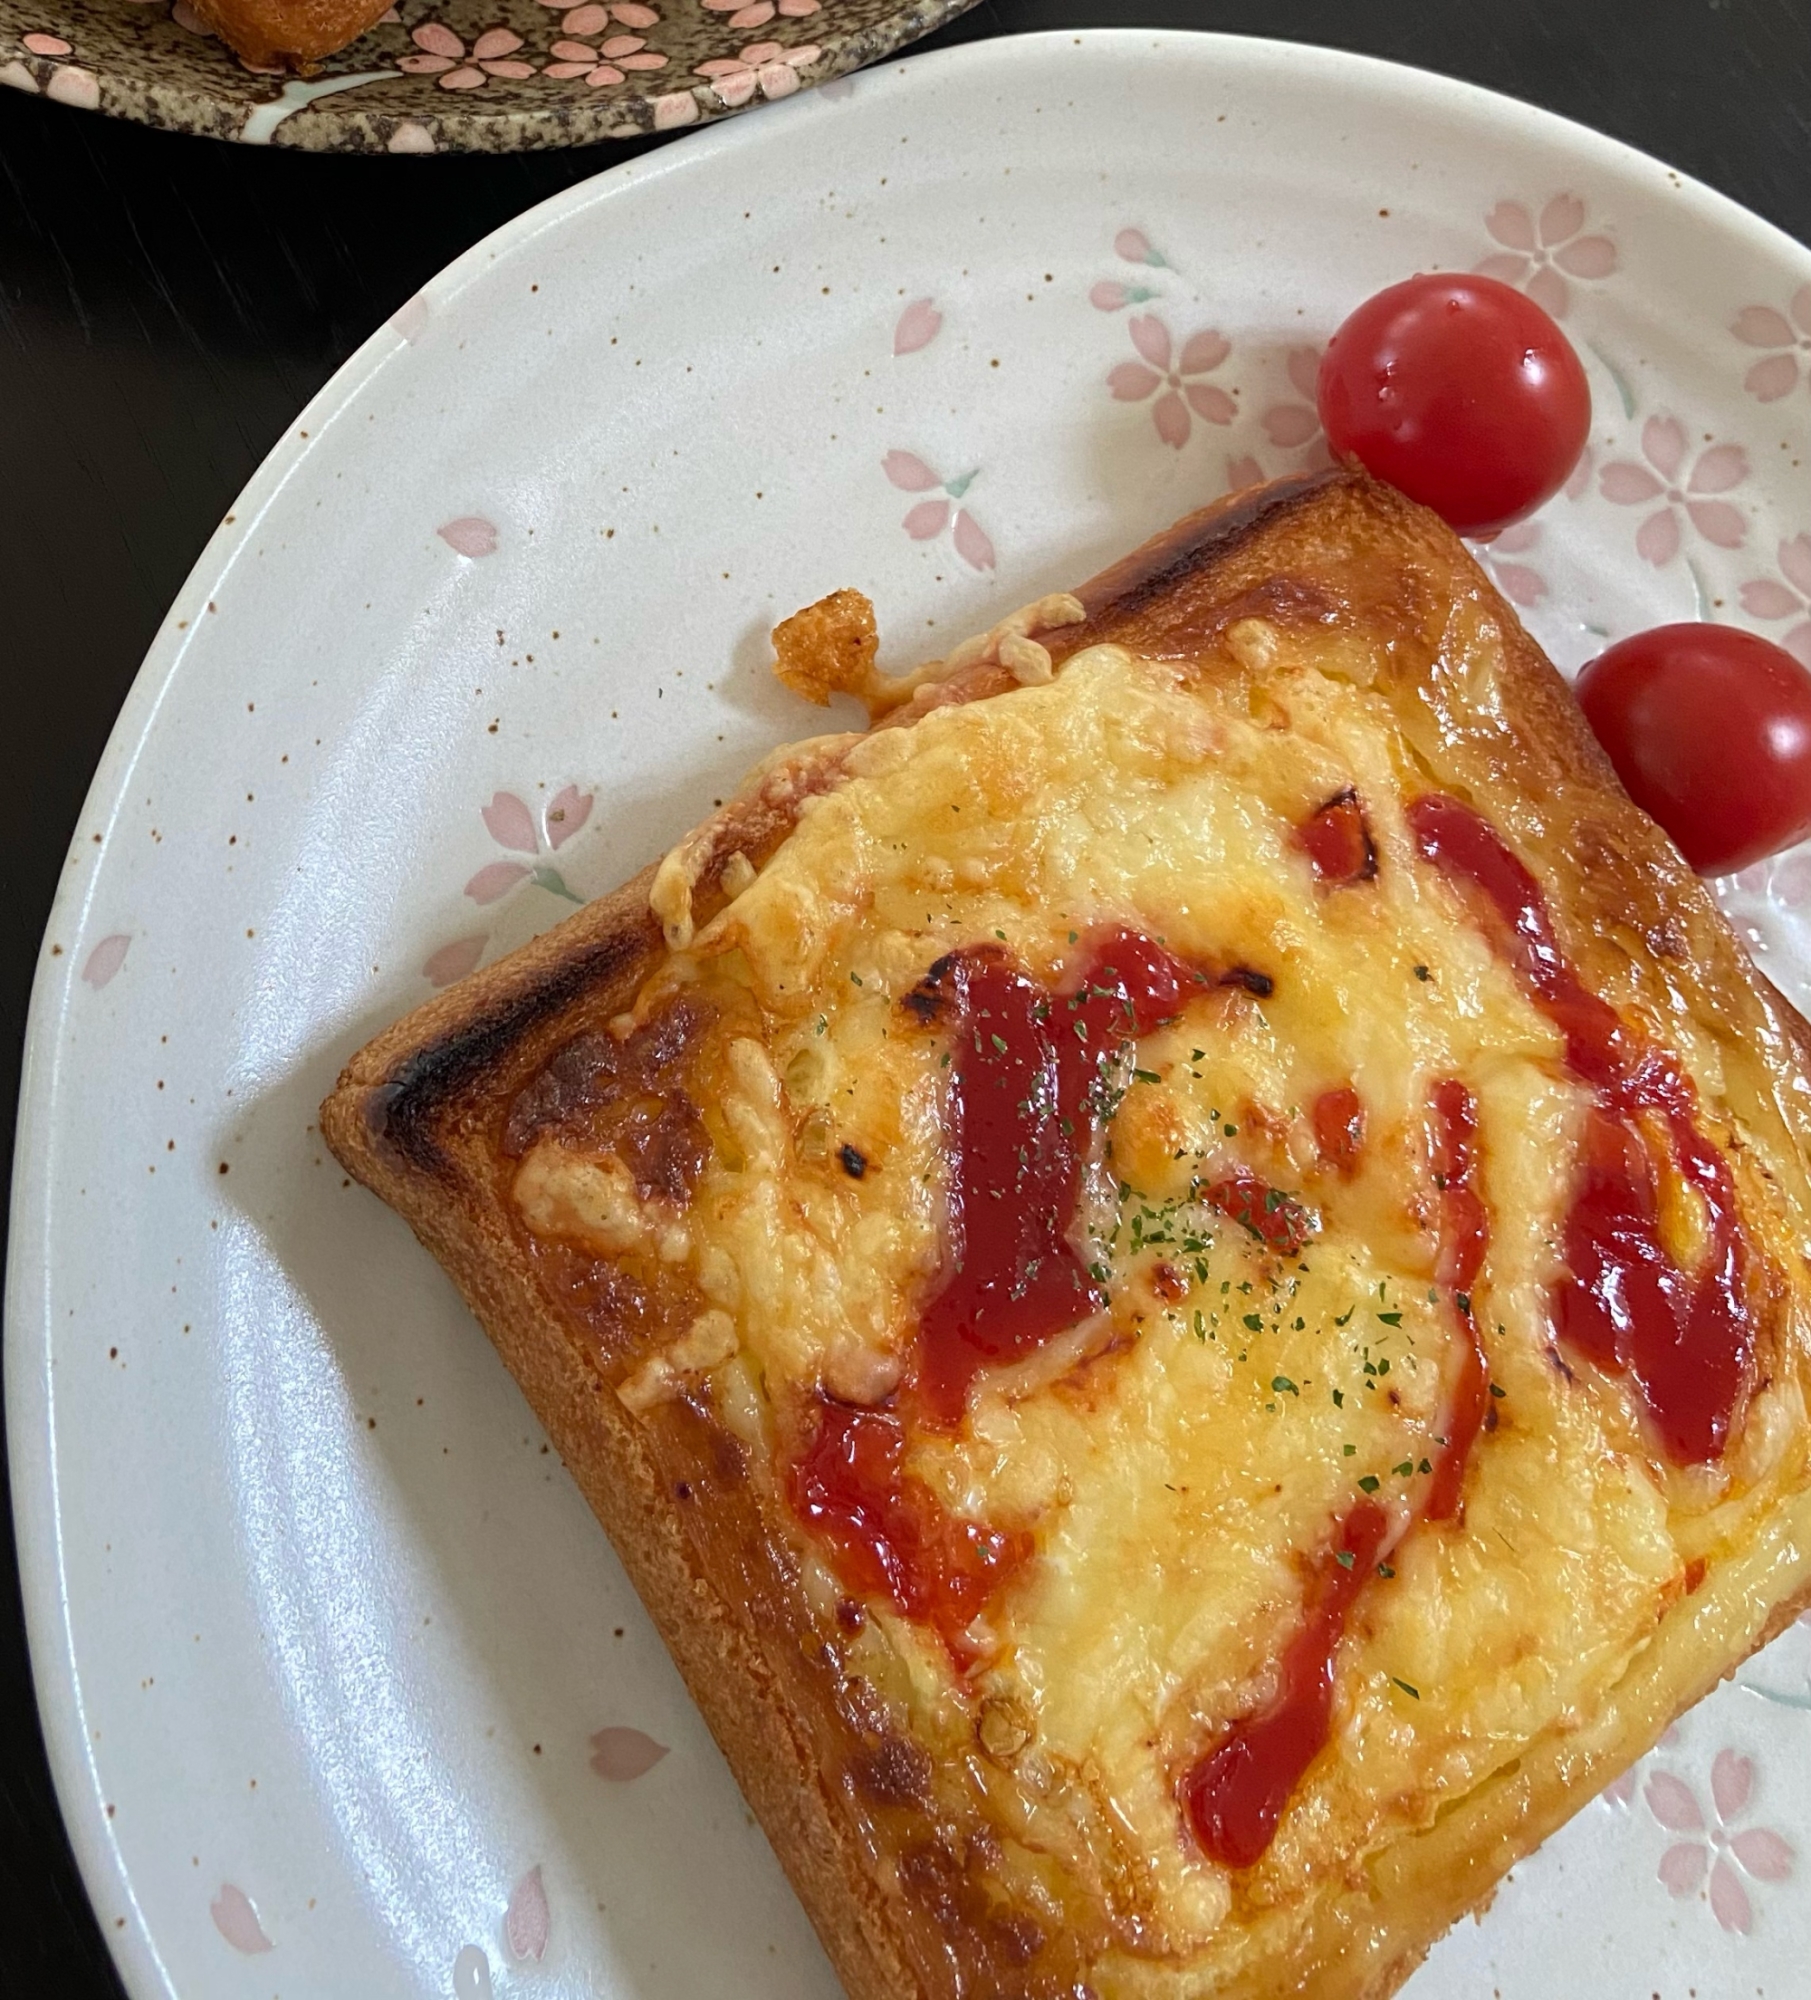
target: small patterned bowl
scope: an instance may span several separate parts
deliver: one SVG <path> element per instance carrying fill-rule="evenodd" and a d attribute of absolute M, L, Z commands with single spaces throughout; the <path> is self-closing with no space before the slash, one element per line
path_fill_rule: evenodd
<path fill-rule="evenodd" d="M 976 2 L 968 0 L 399 0 L 374 27 L 305 78 L 252 70 L 213 34 L 185 0 L 0 0 L 0 83 L 70 105 L 215 138 L 312 150 L 406 153 L 527 150 L 580 145 L 687 127 L 842 76 L 936 29 Z"/>

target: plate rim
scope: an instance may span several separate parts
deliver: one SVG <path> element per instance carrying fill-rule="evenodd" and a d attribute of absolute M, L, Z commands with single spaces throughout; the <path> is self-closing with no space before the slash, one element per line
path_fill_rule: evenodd
<path fill-rule="evenodd" d="M 695 129 L 765 107 L 759 95 L 738 106 L 727 103 L 695 72 L 667 77 L 667 88 L 622 86 L 618 97 L 562 97 L 490 111 L 483 97 L 428 97 L 404 110 L 373 108 L 361 98 L 339 98 L 365 82 L 405 80 L 400 70 L 340 71 L 321 77 L 242 70 L 244 88 L 236 94 L 184 80 L 171 83 L 120 60 L 79 61 L 27 51 L 6 61 L 26 76 L 19 89 L 52 98 L 55 79 L 73 73 L 95 89 L 95 101 L 64 96 L 59 104 L 153 130 L 295 151 L 409 156 L 561 151 L 600 145 L 630 145 L 683 129 Z M 980 0 L 895 0 L 890 12 L 866 25 L 826 34 L 806 92 L 840 80 L 864 66 L 884 62 L 978 5 Z M 677 108 L 678 118 L 663 123 L 661 103 Z"/>
<path fill-rule="evenodd" d="M 54 956 L 46 948 L 55 932 L 82 939 L 103 869 L 60 881 L 47 918 L 29 999 L 14 1149 L 4 1301 L 4 1399 L 14 1530 L 34 1695 L 60 1813 L 95 1917 L 130 2000 L 178 1999 L 108 1818 L 93 1759 L 69 1605 L 54 1422 L 55 1324 L 47 1301 L 57 1206 L 49 1165 L 64 1055 L 63 1032 L 83 953 L 73 944 Z M 878 96 L 925 86 L 949 71 L 1008 65 L 1019 75 L 1043 59 L 1109 61 L 1180 48 L 1193 58 L 1271 72 L 1308 67 L 1351 83 L 1355 96 L 1405 102 L 1467 124 L 1497 124 L 1619 174 L 1657 173 L 1703 225 L 1740 239 L 1758 254 L 1797 262 L 1811 280 L 1811 248 L 1732 198 L 1624 141 L 1520 98 L 1460 78 L 1353 51 L 1219 30 L 1067 29 L 994 37 L 888 60 L 865 74 L 860 113 L 826 102 L 818 114 L 869 115 Z M 91 824 L 107 836 L 201 622 L 195 615 L 252 541 L 289 482 L 371 381 L 410 347 L 393 314 L 374 328 L 287 425 L 200 551 L 135 672 L 78 813 L 70 847 Z M 724 150 L 784 143 L 791 128 L 769 122 L 776 113 L 798 118 L 796 104 L 694 130 L 654 153 L 615 163 L 518 213 L 442 267 L 418 292 L 444 312 L 479 278 L 585 207 L 623 198 L 643 180 L 705 168 Z M 101 1923 L 102 1902 L 131 1913 L 123 1928 Z"/>

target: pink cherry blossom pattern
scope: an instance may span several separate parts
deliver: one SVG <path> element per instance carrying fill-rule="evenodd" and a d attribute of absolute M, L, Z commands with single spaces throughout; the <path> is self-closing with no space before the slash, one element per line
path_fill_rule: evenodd
<path fill-rule="evenodd" d="M 436 988 L 450 985 L 473 971 L 481 960 L 488 941 L 487 935 L 481 933 L 463 937 L 439 948 L 425 962 L 422 968 L 423 976 Z"/>
<path fill-rule="evenodd" d="M 1129 305 L 1143 303 L 1160 295 L 1154 288 L 1139 284 L 1128 284 L 1118 280 L 1102 280 L 1092 286 L 1089 293 L 1090 303 L 1098 310 L 1109 312 L 1121 310 Z"/>
<path fill-rule="evenodd" d="M 1691 1833 L 1703 1832 L 1705 1825 L 1703 1814 L 1690 1785 L 1672 1773 L 1659 1770 L 1651 1775 L 1645 1788 L 1645 1796 L 1650 1810 L 1659 1825 L 1668 1831 Z"/>
<path fill-rule="evenodd" d="M 594 802 L 595 794 L 580 792 L 575 785 L 568 785 L 559 792 L 547 806 L 544 816 L 549 846 L 556 851 L 581 830 L 589 818 Z"/>
<path fill-rule="evenodd" d="M 98 109 L 100 102 L 100 85 L 96 76 L 81 66 L 62 60 L 75 54 L 74 45 L 62 36 L 45 30 L 33 30 L 20 35 L 19 42 L 24 51 L 52 65 L 41 80 L 23 61 L 12 61 L 0 67 L 0 81 L 27 92 L 41 92 L 47 97 L 78 109 Z"/>
<path fill-rule="evenodd" d="M 575 833 L 588 817 L 595 797 L 568 785 L 549 803 L 545 836 L 527 804 L 515 794 L 498 791 L 480 815 L 492 838 L 507 851 L 531 856 L 529 863 L 499 860 L 486 863 L 465 883 L 464 894 L 482 907 L 497 902 L 522 883 L 531 881 L 550 893 L 577 904 L 583 900 L 572 892 L 558 871 L 537 858 L 545 851 L 554 851 Z"/>
<path fill-rule="evenodd" d="M 86 69 L 73 64 L 64 64 L 54 68 L 44 85 L 44 94 L 48 99 L 76 109 L 97 110 L 101 102 L 101 85 L 98 77 Z"/>
<path fill-rule="evenodd" d="M 1537 521 L 1522 521 L 1502 530 L 1489 544 L 1478 547 L 1475 552 L 1506 598 L 1520 609 L 1532 609 L 1549 595 L 1549 586 L 1540 572 L 1527 562 L 1509 559 L 1521 556 L 1535 549 L 1542 539 L 1542 525 Z"/>
<path fill-rule="evenodd" d="M 898 448 L 885 454 L 881 467 L 890 484 L 903 492 L 935 494 L 910 507 L 900 523 L 914 541 L 931 541 L 950 528 L 956 552 L 976 571 L 993 570 L 997 559 L 993 544 L 970 510 L 957 505 L 978 475 L 978 468 L 948 480 L 942 479 L 921 457 Z"/>
<path fill-rule="evenodd" d="M 773 0 L 749 0 L 748 4 L 739 5 L 728 16 L 727 26 L 744 31 L 768 26 L 782 10 Z M 814 5 L 809 11 L 818 11 Z"/>
<path fill-rule="evenodd" d="M 1770 402 L 1786 396 L 1797 386 L 1801 364 L 1811 382 L 1811 284 L 1795 291 L 1784 311 L 1756 303 L 1743 308 L 1731 324 L 1731 333 L 1747 347 L 1771 350 L 1747 370 L 1742 386 L 1759 401 Z"/>
<path fill-rule="evenodd" d="M 680 91 L 662 95 L 652 101 L 654 130 L 662 131 L 679 129 L 697 122 L 702 115 L 702 108 L 691 91 Z"/>
<path fill-rule="evenodd" d="M 1294 395 L 1267 406 L 1258 419 L 1272 446 L 1300 452 L 1299 469 L 1307 471 L 1324 469 L 1335 462 L 1322 428 L 1317 405 L 1319 371 L 1323 350 L 1305 345 L 1288 351 L 1284 366 Z"/>
<path fill-rule="evenodd" d="M 969 566 L 979 572 L 994 569 L 996 562 L 996 553 L 990 539 L 967 510 L 958 510 L 954 518 L 952 540 L 957 552 Z"/>
<path fill-rule="evenodd" d="M 104 987 L 115 977 L 124 964 L 131 941 L 130 935 L 121 933 L 102 937 L 88 954 L 80 976 L 84 981 L 97 989 Z"/>
<path fill-rule="evenodd" d="M 1226 464 L 1226 492 L 1239 492 L 1263 482 L 1265 474 L 1259 460 L 1252 453 L 1229 457 Z"/>
<path fill-rule="evenodd" d="M 656 9 L 637 0 L 581 0 L 575 5 L 573 0 L 539 0 L 539 4 L 562 15 L 561 27 L 566 33 L 587 34 L 599 32 L 613 19 L 620 26 L 636 30 L 644 30 L 659 25 L 662 17 Z"/>
<path fill-rule="evenodd" d="M 569 10 L 562 19 L 562 38 L 553 41 L 544 74 L 559 80 L 582 79 L 588 88 L 601 88 L 623 83 L 628 73 L 662 69 L 670 59 L 664 54 L 648 48 L 645 36 L 635 33 L 609 34 L 596 46 L 577 37 L 601 33 L 614 20 L 620 23 L 626 12 L 638 17 L 652 15 L 652 9 L 586 4 Z"/>
<path fill-rule="evenodd" d="M 230 1882 L 221 1884 L 218 1894 L 209 1905 L 210 1915 L 219 1934 L 234 1949 L 245 1955 L 261 1954 L 274 1949 L 272 1941 L 264 1931 L 254 1906 L 245 1892 Z"/>
<path fill-rule="evenodd" d="M 1780 577 L 1753 580 L 1742 585 L 1739 596 L 1743 610 L 1751 617 L 1768 621 L 1799 619 L 1780 639 L 1782 646 L 1811 669 L 1811 533 L 1802 533 L 1779 543 L 1777 558 Z"/>
<path fill-rule="evenodd" d="M 1521 288 L 1555 319 L 1565 317 L 1571 299 L 1567 278 L 1595 283 L 1614 274 L 1620 261 L 1616 244 L 1604 234 L 1584 234 L 1588 209 L 1575 194 L 1561 193 L 1547 201 L 1537 216 L 1520 200 L 1501 200 L 1484 219 L 1487 232 L 1506 249 L 1485 258 L 1474 270 Z"/>
<path fill-rule="evenodd" d="M 1098 310 L 1109 312 L 1121 310 L 1130 305 L 1143 303 L 1160 295 L 1153 287 L 1144 283 L 1111 279 L 1099 281 L 1089 291 L 1090 303 Z M 1128 227 L 1118 231 L 1114 243 L 1115 253 L 1127 261 L 1158 269 L 1170 268 L 1163 254 L 1155 248 L 1142 230 Z"/>
<path fill-rule="evenodd" d="M 595 1732 L 590 1739 L 590 1768 L 600 1777 L 612 1783 L 629 1783 L 641 1778 L 669 1754 L 669 1749 L 639 1729 L 614 1725 Z"/>
<path fill-rule="evenodd" d="M 535 64 L 517 59 L 516 52 L 524 46 L 523 37 L 500 25 L 480 32 L 468 49 L 461 37 L 443 23 L 430 20 L 416 26 L 409 32 L 420 53 L 400 58 L 397 66 L 408 73 L 435 76 L 440 89 L 466 91 L 482 88 L 491 78 L 526 79 L 536 74 Z"/>
<path fill-rule="evenodd" d="M 532 875 L 532 869 L 520 863 L 493 861 L 482 866 L 465 884 L 463 894 L 482 907 L 498 901 L 512 889 Z"/>
<path fill-rule="evenodd" d="M 895 326 L 893 338 L 893 352 L 896 357 L 912 354 L 926 347 L 937 337 L 942 325 L 942 317 L 931 297 L 924 297 L 912 301 L 902 312 Z"/>
<path fill-rule="evenodd" d="M 1753 1901 L 1744 1881 L 1778 1884 L 1791 1878 L 1798 1856 L 1788 1841 L 1771 1827 L 1736 1825 L 1748 1812 L 1758 1774 L 1752 1760 L 1727 1746 L 1714 1759 L 1710 1775 L 1710 1806 L 1707 1812 L 1692 1786 L 1674 1772 L 1654 1771 L 1643 1790 L 1650 1811 L 1661 1828 L 1680 1837 L 1664 1851 L 1657 1868 L 1658 1878 L 1675 1899 L 1696 1895 L 1706 1884 L 1710 1910 L 1725 1931 L 1746 1933 L 1753 1927 Z"/>
<path fill-rule="evenodd" d="M 518 1960 L 538 1961 L 544 1956 L 550 1933 L 550 1910 L 540 1868 L 537 1864 L 517 1883 L 512 1893 L 504 1919 L 505 1938 L 512 1956 Z"/>
<path fill-rule="evenodd" d="M 1272 444 L 1287 449 L 1301 447 L 1321 432 L 1321 426 L 1317 406 L 1317 389 L 1321 350 L 1313 347 L 1299 347 L 1288 351 L 1285 368 L 1291 385 L 1300 400 L 1284 400 L 1270 406 L 1261 415 L 1260 422 Z"/>
<path fill-rule="evenodd" d="M 1238 413 L 1234 400 L 1220 386 L 1195 379 L 1217 370 L 1231 352 L 1230 342 L 1210 328 L 1192 334 L 1176 355 L 1170 330 L 1155 313 L 1131 318 L 1126 327 L 1141 360 L 1119 363 L 1107 376 L 1108 389 L 1116 401 L 1135 402 L 1155 398 L 1151 414 L 1160 441 L 1179 451 L 1191 437 L 1191 414 L 1213 424 L 1229 425 Z"/>
<path fill-rule="evenodd" d="M 711 88 L 725 108 L 733 109 L 748 103 L 757 92 L 770 101 L 793 95 L 799 88 L 799 70 L 818 60 L 823 51 L 814 44 L 788 49 L 772 40 L 743 47 L 736 58 L 714 58 L 699 64 L 693 73 L 709 79 Z"/>
<path fill-rule="evenodd" d="M 499 531 L 495 524 L 482 516 L 465 516 L 449 521 L 434 531 L 455 552 L 469 559 L 479 559 L 493 554 L 499 545 Z"/>
<path fill-rule="evenodd" d="M 763 26 L 777 15 L 788 18 L 807 18 L 821 11 L 822 0 L 702 0 L 702 5 L 709 11 L 729 14 L 728 25 L 735 28 Z"/>
<path fill-rule="evenodd" d="M 536 853 L 538 844 L 534 818 L 526 804 L 514 794 L 498 792 L 489 805 L 481 809 L 481 815 L 487 830 L 500 846 L 519 852 Z"/>
<path fill-rule="evenodd" d="M 882 461 L 882 469 L 889 482 L 900 490 L 911 492 L 927 491 L 941 486 L 942 482 L 932 468 L 916 454 L 896 449 L 887 453 Z"/>
<path fill-rule="evenodd" d="M 1658 499 L 1663 504 L 1641 522 L 1634 541 L 1638 553 L 1654 567 L 1664 567 L 1679 554 L 1684 538 L 1681 516 L 1703 540 L 1723 549 L 1739 547 L 1746 538 L 1747 519 L 1733 503 L 1715 496 L 1731 491 L 1748 479 L 1749 463 L 1741 446 L 1712 442 L 1690 459 L 1686 429 L 1675 417 L 1649 417 L 1642 430 L 1641 445 L 1645 466 L 1621 459 L 1602 466 L 1598 487 L 1604 498 L 1621 505 L 1643 505 Z"/>
<path fill-rule="evenodd" d="M 1135 227 L 1125 227 L 1118 231 L 1114 240 L 1114 252 L 1123 260 L 1156 268 L 1172 268 L 1161 251 L 1156 248 L 1143 230 Z"/>
<path fill-rule="evenodd" d="M 527 859 L 495 859 L 482 865 L 464 884 L 463 895 L 482 908 L 497 904 L 527 883 L 575 905 L 583 903 L 548 859 L 585 827 L 595 803 L 595 794 L 568 783 L 547 802 L 538 822 L 529 804 L 516 793 L 498 791 L 479 813 L 488 834 L 508 855 L 522 855 Z M 437 949 L 422 966 L 423 975 L 436 987 L 447 985 L 474 970 L 490 941 L 481 933 L 464 936 Z"/>

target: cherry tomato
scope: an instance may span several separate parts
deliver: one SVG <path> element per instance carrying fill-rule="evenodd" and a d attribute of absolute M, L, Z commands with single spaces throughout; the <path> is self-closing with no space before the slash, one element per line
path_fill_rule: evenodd
<path fill-rule="evenodd" d="M 1331 447 L 1438 513 L 1463 535 L 1487 536 L 1531 512 L 1565 484 L 1587 439 L 1591 409 L 1588 383 L 1579 360 L 1558 326 L 1532 299 L 1495 279 L 1469 274 L 1425 274 L 1386 288 L 1358 307 L 1334 333 L 1319 369 L 1316 401 Z"/>
<path fill-rule="evenodd" d="M 1811 834 L 1811 677 L 1792 655 L 1756 635 L 1727 626 L 1688 622 L 1662 626 L 1616 643 L 1584 668 L 1575 688 L 1583 711 L 1631 797 L 1667 831 L 1693 868 L 1706 876 L 1734 872 Z"/>

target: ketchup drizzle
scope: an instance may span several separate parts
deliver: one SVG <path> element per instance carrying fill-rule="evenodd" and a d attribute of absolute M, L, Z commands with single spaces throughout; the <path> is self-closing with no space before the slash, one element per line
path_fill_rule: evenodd
<path fill-rule="evenodd" d="M 1336 887 L 1373 879 L 1377 873 L 1377 852 L 1356 788 L 1349 787 L 1325 801 L 1296 831 L 1295 842 L 1307 855 L 1319 879 Z"/>
<path fill-rule="evenodd" d="M 1235 1723 L 1214 1750 L 1187 1773 L 1181 1792 L 1192 1825 L 1208 1856 L 1229 1867 L 1250 1867 L 1267 1852 L 1290 1796 L 1330 1734 L 1335 1655 L 1352 1605 L 1374 1565 L 1388 1530 L 1389 1516 L 1368 1500 L 1345 1517 L 1338 1544 L 1312 1589 L 1304 1621 L 1284 1652 L 1278 1690 L 1264 1709 Z M 1463 1082 L 1449 1078 L 1436 1084 L 1431 1095 L 1431 1164 L 1438 1193 L 1439 1283 L 1447 1288 L 1461 1336 L 1459 1376 L 1450 1391 L 1443 1444 L 1415 1516 L 1437 1522 L 1459 1516 L 1466 1465 L 1488 1408 L 1488 1368 L 1469 1298 L 1488 1248 L 1489 1214 L 1477 1189 L 1476 1100 Z M 1345 1105 L 1339 1102 L 1327 1121 L 1345 1123 Z M 1326 1095 L 1340 1101 L 1351 1093 L 1341 1090 Z"/>
<path fill-rule="evenodd" d="M 1727 1162 L 1686 1117 L 1674 1117 L 1670 1133 L 1676 1170 L 1701 1200 L 1710 1222 L 1708 1255 L 1696 1280 L 1679 1270 L 1662 1245 L 1655 1168 L 1641 1134 L 1631 1121 L 1593 1111 L 1585 1138 L 1582 1182 L 1567 1222 L 1565 1244 L 1568 1275 L 1557 1291 L 1556 1318 L 1561 1337 L 1606 1370 L 1632 1374 L 1671 1458 L 1680 1463 L 1706 1462 L 1721 1456 L 1753 1366 L 1753 1324 L 1743 1290 L 1746 1256 Z"/>
<path fill-rule="evenodd" d="M 1388 1531 L 1390 1518 L 1379 1504 L 1367 1499 L 1354 1506 L 1341 1525 L 1335 1547 L 1326 1554 L 1311 1583 L 1303 1623 L 1282 1654 L 1275 1694 L 1261 1709 L 1234 1723 L 1211 1754 L 1193 1767 L 1183 1782 L 1183 1804 L 1200 1844 L 1210 1858 L 1231 1869 L 1252 1867 L 1268 1849 L 1293 1789 L 1327 1740 L 1331 1725 L 1335 1656 L 1353 1605 L 1372 1572 Z"/>
<path fill-rule="evenodd" d="M 1296 1256 L 1316 1231 L 1315 1217 L 1299 1200 L 1274 1188 L 1250 1170 L 1240 1167 L 1205 1188 L 1205 1199 L 1275 1253 L 1286 1258 Z"/>
<path fill-rule="evenodd" d="M 1349 1084 L 1331 1088 L 1318 1096 L 1312 1109 L 1312 1120 L 1318 1157 L 1321 1164 L 1344 1178 L 1351 1178 L 1356 1172 L 1362 1152 L 1365 1133 L 1365 1111 L 1357 1091 Z"/>
<path fill-rule="evenodd" d="M 1678 1464 L 1705 1463 L 1721 1456 L 1753 1372 L 1757 1326 L 1744 1284 L 1749 1256 L 1728 1161 L 1698 1126 L 1696 1090 L 1675 1059 L 1585 988 L 1558 945 L 1542 891 L 1526 868 L 1473 808 L 1443 794 L 1426 794 L 1410 803 L 1407 820 L 1424 858 L 1486 906 L 1508 962 L 1529 998 L 1565 1036 L 1567 1067 L 1597 1098 L 1585 1135 L 1580 1183 L 1564 1227 L 1566 1273 L 1556 1288 L 1553 1312 L 1560 1337 L 1610 1373 L 1632 1377 L 1667 1456 Z M 1682 1269 L 1666 1248 L 1661 1229 L 1655 1127 L 1666 1135 L 1673 1169 L 1702 1206 L 1706 1249 L 1695 1274 Z"/>
<path fill-rule="evenodd" d="M 1633 1377 L 1671 1458 L 1698 1463 L 1720 1455 L 1752 1367 L 1754 1332 L 1742 1284 L 1746 1258 L 1728 1162 L 1696 1126 L 1696 1093 L 1677 1063 L 1584 986 L 1558 946 L 1544 898 L 1530 873 L 1472 808 L 1443 795 L 1425 795 L 1410 805 L 1407 820 L 1424 857 L 1486 904 L 1518 982 L 1565 1037 L 1567 1067 L 1597 1098 L 1586 1132 L 1582 1179 L 1565 1226 L 1566 1274 L 1556 1291 L 1555 1316 L 1561 1337 L 1609 1371 Z M 1373 1504 L 1347 1516 L 1332 1568 L 1321 1571 L 1302 1626 L 1284 1653 L 1278 1692 L 1256 1715 L 1239 1721 L 1182 1782 L 1185 1809 L 1206 1853 L 1228 1867 L 1250 1867 L 1267 1851 L 1287 1801 L 1331 1730 L 1334 1656 L 1353 1602 L 1384 1539 L 1386 1516 Z M 1489 1407 L 1489 1369 L 1470 1299 L 1488 1248 L 1489 1216 L 1477 1187 L 1477 1107 L 1472 1092 L 1458 1079 L 1443 1079 L 1430 1093 L 1431 1164 L 1437 1192 L 1438 1282 L 1446 1288 L 1461 1336 L 1458 1377 L 1449 1392 L 1444 1445 L 1416 1515 L 1436 1523 L 1459 1517 L 1467 1461 Z M 1667 1133 L 1674 1169 L 1702 1202 L 1709 1247 L 1695 1278 L 1675 1264 L 1661 1241 L 1658 1178 L 1643 1126 L 1655 1123 Z M 1355 1105 L 1340 1090 L 1316 1103 L 1315 1126 L 1323 1160 L 1336 1165 Z"/>
<path fill-rule="evenodd" d="M 1212 988 L 1215 976 L 1187 964 L 1151 940 L 1121 929 L 1093 941 L 1079 969 L 1054 991 L 1031 979 L 999 949 L 971 946 L 934 966 L 930 983 L 951 999 L 953 1068 L 946 1130 L 950 1156 L 948 1268 L 944 1282 L 923 1309 L 911 1396 L 931 1422 L 947 1427 L 960 1419 L 971 1383 L 984 1368 L 1025 1356 L 1105 1305 L 1069 1238 L 1089 1132 L 1108 1067 L 1132 1039 L 1179 1015 L 1190 995 Z"/>
<path fill-rule="evenodd" d="M 789 1469 L 787 1492 L 797 1514 L 826 1543 L 839 1579 L 853 1591 L 887 1598 L 902 1615 L 936 1631 L 959 1664 L 968 1665 L 971 1656 L 965 1634 L 976 1615 L 1032 1554 L 1032 1537 L 1023 1531 L 1004 1531 L 948 1514 L 927 1484 L 903 1471 L 907 1435 L 898 1412 L 823 1401 L 808 1447 Z"/>
<path fill-rule="evenodd" d="M 852 1591 L 886 1597 L 902 1615 L 936 1630 L 960 1668 L 973 1664 L 970 1624 L 1033 1552 L 1030 1535 L 952 1516 L 929 1487 L 903 1470 L 914 1428 L 948 1429 L 960 1421 L 974 1378 L 988 1367 L 1023 1357 L 1103 1307 L 1106 1299 L 1069 1240 L 1091 1128 L 1131 1040 L 1181 1013 L 1189 998 L 1218 982 L 1149 939 L 1118 929 L 1092 941 L 1072 974 L 1053 989 L 1032 979 L 998 946 L 967 947 L 939 960 L 905 1005 L 921 1022 L 947 1022 L 952 1060 L 946 1127 L 950 1163 L 948 1247 L 945 1277 L 922 1310 L 916 1352 L 903 1387 L 889 1408 L 861 1409 L 819 1398 L 813 1430 L 787 1473 L 790 1504 L 826 1547 L 839 1579 Z"/>

